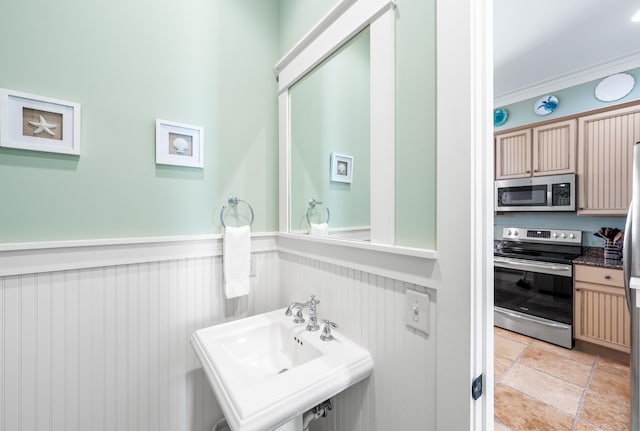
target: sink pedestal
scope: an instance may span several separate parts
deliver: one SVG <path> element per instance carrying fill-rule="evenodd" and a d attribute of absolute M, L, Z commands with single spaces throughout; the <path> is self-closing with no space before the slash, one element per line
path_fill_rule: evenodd
<path fill-rule="evenodd" d="M 301 414 L 300 416 L 296 417 L 288 422 L 272 430 L 273 431 L 303 431 L 303 418 Z M 213 427 L 212 431 L 219 431 L 220 424 L 223 423 L 223 430 L 229 430 L 228 426 L 225 420 L 222 420 Z"/>
<path fill-rule="evenodd" d="M 290 421 L 274 429 L 274 431 L 303 431 L 303 419 L 301 414 Z"/>

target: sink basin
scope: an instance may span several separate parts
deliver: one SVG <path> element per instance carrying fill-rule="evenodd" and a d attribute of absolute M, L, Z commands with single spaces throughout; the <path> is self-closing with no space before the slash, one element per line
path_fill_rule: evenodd
<path fill-rule="evenodd" d="M 321 331 L 310 332 L 305 329 L 307 323 L 295 324 L 291 316 L 285 316 L 285 308 L 270 312 L 198 330 L 191 336 L 190 341 L 201 363 L 229 425 L 235 431 L 274 429 L 370 375 L 373 369 L 373 361 L 368 351 L 333 330 L 334 341 L 320 341 Z"/>

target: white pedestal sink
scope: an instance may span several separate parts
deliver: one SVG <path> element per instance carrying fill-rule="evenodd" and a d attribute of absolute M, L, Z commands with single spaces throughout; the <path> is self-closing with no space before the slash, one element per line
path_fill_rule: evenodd
<path fill-rule="evenodd" d="M 189 339 L 201 363 L 229 425 L 233 431 L 263 431 L 267 430 L 288 431 L 302 431 L 302 413 L 370 375 L 373 370 L 373 361 L 369 352 L 334 330 L 334 341 L 321 341 L 320 336 L 322 331 L 310 332 L 305 329 L 306 323 L 295 324 L 292 317 L 285 316 L 285 308 L 275 311 L 198 330 Z"/>

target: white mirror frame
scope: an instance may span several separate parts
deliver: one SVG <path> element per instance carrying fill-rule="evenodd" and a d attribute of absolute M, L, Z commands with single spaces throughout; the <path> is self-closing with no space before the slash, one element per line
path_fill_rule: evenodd
<path fill-rule="evenodd" d="M 395 244 L 395 10 L 396 0 L 342 0 L 275 65 L 275 72 L 278 77 L 279 132 L 279 232 L 290 232 L 290 201 L 291 155 L 289 93 L 293 85 L 366 27 L 370 27 L 370 134 L 371 192 L 370 209 L 371 243 L 390 245 Z"/>

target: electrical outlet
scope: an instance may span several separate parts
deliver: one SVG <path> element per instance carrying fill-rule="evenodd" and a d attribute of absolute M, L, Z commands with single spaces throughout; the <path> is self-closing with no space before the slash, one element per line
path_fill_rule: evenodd
<path fill-rule="evenodd" d="M 250 277 L 255 277 L 256 275 L 256 258 L 255 254 L 252 253 L 251 255 L 250 262 Z"/>
<path fill-rule="evenodd" d="M 413 290 L 407 289 L 406 294 L 406 325 L 427 335 L 429 334 L 429 321 L 430 299 L 429 294 L 418 292 Z"/>

